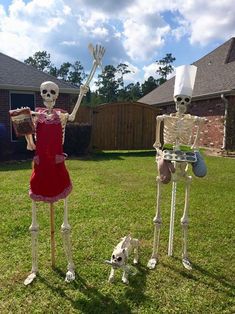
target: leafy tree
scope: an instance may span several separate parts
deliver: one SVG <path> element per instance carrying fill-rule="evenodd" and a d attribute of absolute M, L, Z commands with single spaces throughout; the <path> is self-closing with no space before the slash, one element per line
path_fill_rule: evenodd
<path fill-rule="evenodd" d="M 31 58 L 31 56 L 25 60 L 24 61 L 25 63 L 33 66 L 42 71 L 46 72 L 50 72 L 50 67 L 52 66 L 50 58 L 50 54 L 45 51 L 37 51 L 39 52 L 35 52 L 35 53 Z"/>
<path fill-rule="evenodd" d="M 101 98 L 104 102 L 113 102 L 117 101 L 117 99 L 119 84 L 116 77 L 116 73 L 117 71 L 115 67 L 111 65 L 106 65 L 102 73 L 98 75 L 98 81 L 95 83 L 97 87 L 98 85 L 98 93 Z"/>
<path fill-rule="evenodd" d="M 160 85 L 166 82 L 168 74 L 172 73 L 174 70 L 173 66 L 171 64 L 176 60 L 175 57 L 173 57 L 171 53 L 167 53 L 165 57 L 161 59 L 156 61 L 158 65 L 160 65 L 158 69 L 156 71 L 160 76 L 159 80 L 158 78 L 157 81 L 158 85 Z"/>
<path fill-rule="evenodd" d="M 158 80 L 153 78 L 153 76 L 150 76 L 142 85 L 141 83 L 142 96 L 146 95 L 147 94 L 153 90 L 154 88 L 158 87 L 159 83 L 158 85 Z"/>
<path fill-rule="evenodd" d="M 45 51 L 38 51 L 32 56 L 31 56 L 25 60 L 24 61 L 25 63 L 33 66 L 39 70 L 40 70 L 58 78 L 71 83 L 75 85 L 79 86 L 83 83 L 82 82 L 86 75 L 85 74 L 84 69 L 79 60 L 72 64 L 69 62 L 65 62 L 58 68 L 52 64 L 51 60 L 50 59 L 50 54 Z"/>
<path fill-rule="evenodd" d="M 138 82 L 129 84 L 125 87 L 124 78 L 125 75 L 131 72 L 126 63 L 120 63 L 116 68 L 112 65 L 106 65 L 102 73 L 98 75 L 98 78 L 95 84 L 98 88 L 95 92 L 89 90 L 83 101 L 83 105 L 90 105 L 95 106 L 98 104 L 105 102 L 128 101 L 135 101 L 148 93 L 158 86 L 165 82 L 168 74 L 170 74 L 173 70 L 172 64 L 175 60 L 175 59 L 170 52 L 163 58 L 157 61 L 159 67 L 156 72 L 160 75 L 160 79 L 155 79 L 151 76 L 141 84 Z M 73 64 L 69 62 L 65 62 L 58 67 L 53 65 L 50 59 L 50 54 L 45 51 L 39 51 L 24 61 L 26 64 L 30 64 L 38 69 L 65 81 L 73 84 L 77 86 L 80 86 L 86 77 L 83 66 L 81 65 L 80 61 L 77 61 Z"/>
<path fill-rule="evenodd" d="M 124 75 L 125 75 L 131 72 L 126 64 L 122 63 L 120 63 L 115 69 L 115 67 L 111 65 L 105 66 L 104 70 L 102 74 L 98 75 L 98 81 L 95 83 L 98 88 L 98 94 L 100 98 L 103 102 L 109 102 L 122 101 L 128 99 L 127 94 L 124 87 Z"/>
<path fill-rule="evenodd" d="M 85 78 L 86 77 L 83 66 L 81 65 L 80 61 L 75 61 L 75 63 L 70 65 L 70 71 L 68 77 L 68 81 L 74 84 L 75 85 L 81 85 L 82 82 Z"/>
<path fill-rule="evenodd" d="M 123 88 L 124 86 L 124 75 L 132 72 L 128 69 L 128 65 L 124 64 L 125 63 L 121 63 L 117 66 L 116 70 L 118 77 L 117 82 L 118 80 L 119 87 Z"/>
<path fill-rule="evenodd" d="M 57 76 L 60 80 L 61 79 L 65 81 L 68 81 L 69 69 L 70 71 L 71 63 L 69 62 L 64 62 L 57 71 Z"/>
<path fill-rule="evenodd" d="M 128 84 L 125 88 L 125 89 L 127 96 L 128 96 L 126 100 L 129 101 L 137 101 L 142 95 L 141 86 L 139 82 L 134 83 L 136 84 L 132 83 Z"/>
<path fill-rule="evenodd" d="M 55 66 L 51 66 L 49 70 L 49 74 L 55 77 L 58 77 L 59 75 L 58 71 L 60 70 L 56 67 Z"/>

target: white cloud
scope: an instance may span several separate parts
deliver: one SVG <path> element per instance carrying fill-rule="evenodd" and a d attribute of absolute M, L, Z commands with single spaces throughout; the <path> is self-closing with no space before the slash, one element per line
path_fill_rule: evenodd
<path fill-rule="evenodd" d="M 14 0 L 8 8 L 8 12 L 4 11 L 2 5 L 0 8 L 1 26 L 0 31 L 1 51 L 14 57 L 22 60 L 39 50 L 45 50 L 48 48 L 46 45 L 49 37 L 53 36 L 53 32 L 62 26 L 71 11 L 69 7 L 64 4 L 63 0 L 40 0 L 42 1 L 33 0 L 27 3 L 21 0 Z"/>
<path fill-rule="evenodd" d="M 97 27 L 92 30 L 92 34 L 97 37 L 104 37 L 104 38 L 109 35 L 107 34 L 109 33 L 107 29 L 104 27 Z"/>
<path fill-rule="evenodd" d="M 125 47 L 130 58 L 135 60 L 139 59 L 142 61 L 148 58 L 152 57 L 155 51 L 160 48 L 164 45 L 164 37 L 170 30 L 168 25 L 161 27 L 154 28 L 154 29 L 149 26 L 144 24 L 140 24 L 139 22 L 132 19 L 124 21 L 124 34 L 125 38 L 123 42 L 124 46 Z"/>
<path fill-rule="evenodd" d="M 0 51 L 21 60 L 25 59 L 39 50 L 47 50 L 51 55 L 52 59 L 59 63 L 78 60 L 87 68 L 92 61 L 87 50 L 88 42 L 103 44 L 107 51 L 104 58 L 104 64 L 111 64 L 115 66 L 124 60 L 134 67 L 134 72 L 130 76 L 130 80 L 140 81 L 153 75 L 154 60 L 158 57 L 169 38 L 173 42 L 187 39 L 195 48 L 198 44 L 205 45 L 214 41 L 225 40 L 235 35 L 235 11 L 234 0 L 216 0 L 212 1 L 198 0 L 166 0 L 162 1 L 150 0 L 146 1 L 140 0 L 105 0 L 101 1 L 93 0 L 33 0 L 29 1 L 13 0 L 7 11 L 0 3 L 0 38 L 1 44 Z"/>
<path fill-rule="evenodd" d="M 159 68 L 161 66 L 156 63 L 158 62 L 154 62 L 150 64 L 143 67 L 144 76 L 144 80 L 146 80 L 151 76 L 155 79 L 161 78 L 160 77 L 160 75 L 156 72 Z M 167 78 L 168 79 L 169 79 L 175 75 L 175 72 L 174 71 L 168 75 Z"/>
<path fill-rule="evenodd" d="M 143 67 L 144 75 L 144 80 L 146 80 L 151 76 L 155 78 L 155 79 L 159 78 L 159 76 L 156 72 L 156 71 L 158 67 L 157 63 L 155 62 L 153 63 L 152 63 Z"/>
<path fill-rule="evenodd" d="M 76 46 L 78 43 L 75 41 L 63 41 L 59 44 L 63 45 L 68 46 Z"/>
<path fill-rule="evenodd" d="M 202 45 L 206 45 L 214 40 L 225 40 L 235 35 L 235 21 L 234 17 L 235 15 L 235 11 L 234 0 L 220 0 L 208 1 L 200 0 L 196 1 L 188 0 L 178 0 L 178 11 L 180 12 L 182 21 L 186 26 L 180 25 L 177 34 L 177 30 L 174 31 L 177 36 L 179 33 L 188 33 L 190 40 L 191 44 L 195 45 L 198 43 Z"/>
<path fill-rule="evenodd" d="M 127 61 L 122 63 L 128 65 L 128 68 L 131 72 L 124 75 L 124 79 L 125 85 L 127 85 L 131 83 L 135 83 L 142 80 L 142 74 L 139 68 L 136 66 L 132 64 Z"/>
<path fill-rule="evenodd" d="M 101 25 L 107 20 L 105 14 L 101 12 L 91 12 L 87 11 L 83 12 L 83 10 L 80 10 L 78 14 L 78 24 L 83 28 L 88 30 L 89 31 L 98 26 Z"/>
<path fill-rule="evenodd" d="M 37 42 L 32 42 L 31 38 L 28 37 L 23 35 L 20 37 L 16 34 L 14 34 L 10 32 L 3 32 L 5 33 L 0 33 L 1 51 L 2 52 L 6 54 L 15 58 L 24 60 L 25 59 L 29 56 L 33 54 L 34 52 L 39 51 L 41 47 L 39 46 Z M 22 45 L 23 47 L 24 52 L 22 55 Z"/>

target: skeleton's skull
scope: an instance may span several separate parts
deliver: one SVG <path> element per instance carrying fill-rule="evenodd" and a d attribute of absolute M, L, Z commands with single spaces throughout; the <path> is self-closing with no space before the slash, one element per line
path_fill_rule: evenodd
<path fill-rule="evenodd" d="M 125 249 L 121 249 L 123 250 L 117 250 L 113 251 L 111 258 L 111 262 L 113 266 L 120 267 L 121 267 L 125 264 L 126 258 Z"/>
<path fill-rule="evenodd" d="M 177 95 L 173 97 L 175 98 L 174 99 L 176 107 L 176 111 L 182 114 L 183 114 L 187 111 L 187 107 L 190 103 L 191 101 L 191 97 L 186 95 Z"/>
<path fill-rule="evenodd" d="M 41 83 L 40 89 L 41 97 L 43 98 L 44 104 L 48 109 L 52 108 L 55 104 L 55 102 L 59 94 L 59 89 L 58 85 L 53 82 L 49 81 L 48 81 Z"/>

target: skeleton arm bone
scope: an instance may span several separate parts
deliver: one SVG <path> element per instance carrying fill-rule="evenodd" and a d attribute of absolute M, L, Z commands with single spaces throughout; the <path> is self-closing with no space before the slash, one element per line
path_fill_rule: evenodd
<path fill-rule="evenodd" d="M 69 116 L 68 120 L 70 121 L 74 121 L 76 116 L 76 114 L 79 108 L 83 98 L 85 96 L 89 89 L 89 85 L 95 73 L 98 66 L 102 67 L 102 63 L 101 63 L 103 55 L 104 55 L 105 51 L 104 47 L 98 45 L 94 48 L 91 43 L 88 47 L 94 59 L 93 61 L 93 65 L 85 83 L 85 84 L 80 87 L 80 92 L 76 103 L 74 108 L 72 112 Z"/>
<path fill-rule="evenodd" d="M 164 116 L 159 116 L 155 119 L 157 120 L 156 133 L 156 138 L 155 142 L 153 146 L 156 150 L 158 154 L 161 150 L 162 144 L 160 140 L 161 136 L 161 124 L 163 120 L 164 122 Z"/>
<path fill-rule="evenodd" d="M 83 98 L 86 94 L 89 89 L 89 87 L 85 84 L 86 85 L 81 85 L 80 90 L 80 91 L 77 101 L 71 114 L 69 115 L 68 120 L 70 121 L 74 121 L 76 116 L 76 114 L 79 108 Z"/>
<path fill-rule="evenodd" d="M 194 142 L 192 146 L 191 147 L 192 149 L 197 150 L 198 150 L 198 145 L 199 135 L 202 128 L 206 121 L 206 119 L 205 118 L 197 117 L 196 118 L 196 122 L 197 130 L 195 136 Z"/>
<path fill-rule="evenodd" d="M 28 150 L 32 151 L 36 149 L 36 146 L 33 139 L 33 135 L 31 134 L 27 134 L 26 136 L 25 134 L 25 138 L 27 143 L 27 150 Z M 38 116 L 39 114 L 38 112 L 32 111 L 31 110 L 31 115 L 34 117 Z"/>
<path fill-rule="evenodd" d="M 32 134 L 27 134 L 26 136 L 25 134 L 25 138 L 27 143 L 27 150 L 31 150 L 32 151 L 36 149 L 35 143 L 34 143 Z"/>

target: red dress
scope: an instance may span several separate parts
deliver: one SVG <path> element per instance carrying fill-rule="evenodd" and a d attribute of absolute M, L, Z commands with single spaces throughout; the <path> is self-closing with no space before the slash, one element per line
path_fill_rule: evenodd
<path fill-rule="evenodd" d="M 65 158 L 63 151 L 63 134 L 61 122 L 57 109 L 53 109 L 51 119 L 47 119 L 46 113 L 47 109 L 41 108 L 37 108 L 36 111 L 40 113 L 36 121 L 36 150 L 34 160 L 34 167 L 30 181 L 30 187 L 29 196 L 35 201 L 43 201 L 52 203 L 65 198 L 69 195 L 72 189 L 72 186 L 70 178 L 64 162 Z"/>

